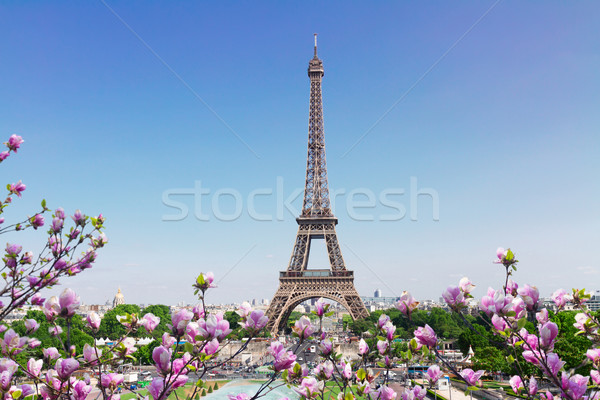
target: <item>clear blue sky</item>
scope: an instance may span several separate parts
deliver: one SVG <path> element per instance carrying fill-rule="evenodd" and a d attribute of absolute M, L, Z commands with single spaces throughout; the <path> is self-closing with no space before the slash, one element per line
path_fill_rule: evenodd
<path fill-rule="evenodd" d="M 21 153 L 2 165 L 3 183 L 21 180 L 29 187 L 10 215 L 27 215 L 45 196 L 50 206 L 106 215 L 109 246 L 102 250 L 95 268 L 68 282 L 87 303 L 105 302 L 121 287 L 128 302 L 147 303 L 193 302 L 191 283 L 199 271 L 214 271 L 220 286 L 209 303 L 272 297 L 277 287 L 278 271 L 286 269 L 297 228 L 295 214 L 285 211 L 281 220 L 258 221 L 248 216 L 248 195 L 255 189 L 276 189 L 280 178 L 284 198 L 304 186 L 309 84 L 305 69 L 312 54 L 312 33 L 319 32 L 319 54 L 325 65 L 323 92 L 330 189 L 346 191 L 337 201 L 338 233 L 347 266 L 355 271 L 356 287 L 365 296 L 380 288 L 386 296 L 409 290 L 418 298 L 438 298 L 445 286 L 467 275 L 478 285 L 476 295 L 501 284 L 502 272 L 492 263 L 497 246 L 512 247 L 520 260 L 517 282 L 537 284 L 544 296 L 558 287 L 600 289 L 599 241 L 600 103 L 600 37 L 597 33 L 598 3 L 487 1 L 453 3 L 265 2 L 105 2 L 17 2 L 0 4 L 0 91 L 0 131 L 5 138 L 16 132 L 26 139 Z M 358 221 L 345 209 L 349 191 L 370 190 L 378 197 L 383 191 L 404 189 L 406 194 L 389 197 L 407 208 L 407 217 L 397 221 L 379 220 L 394 210 L 383 206 L 355 211 L 359 215 L 373 214 L 373 221 Z M 181 221 L 164 221 L 179 212 L 162 202 L 164 192 L 194 187 L 196 180 L 211 191 L 200 204 L 211 220 L 201 221 L 194 217 L 192 196 L 172 196 L 190 207 L 190 215 Z M 416 177 L 419 188 L 433 188 L 439 196 L 439 221 L 433 221 L 431 198 L 420 195 L 417 221 L 410 220 L 410 177 Z M 233 221 L 219 221 L 211 211 L 213 198 L 225 215 L 235 212 L 232 196 L 215 197 L 219 189 L 233 189 L 242 195 L 242 216 Z M 258 213 L 277 216 L 277 195 L 257 196 L 255 207 Z M 41 247 L 42 235 L 23 235 L 22 239 L 30 250 Z"/>

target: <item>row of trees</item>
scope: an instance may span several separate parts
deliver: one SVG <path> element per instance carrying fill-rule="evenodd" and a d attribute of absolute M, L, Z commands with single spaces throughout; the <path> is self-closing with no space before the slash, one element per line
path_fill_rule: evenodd
<path fill-rule="evenodd" d="M 465 356 L 471 346 L 475 354 L 474 359 L 474 368 L 483 370 L 511 374 L 515 373 L 515 362 L 511 359 L 511 355 L 505 345 L 499 341 L 490 319 L 482 312 L 477 316 L 466 314 L 453 313 L 439 307 L 435 307 L 428 311 L 420 310 L 414 311 L 410 320 L 395 308 L 384 311 L 373 311 L 368 318 L 353 321 L 348 324 L 348 329 L 358 336 L 373 329 L 373 324 L 377 322 L 382 314 L 388 315 L 396 327 L 396 335 L 405 340 L 412 338 L 412 331 L 418 326 L 429 325 L 442 338 L 446 340 L 454 340 L 458 348 Z M 592 343 L 585 335 L 579 335 L 575 326 L 577 311 L 563 311 L 557 313 L 549 312 L 550 321 L 554 322 L 558 327 L 558 335 L 554 347 L 555 351 L 565 363 L 565 368 L 573 369 L 580 374 L 589 374 L 592 365 L 581 363 Z M 529 333 L 536 333 L 536 327 L 530 317 L 524 327 Z M 407 344 L 400 342 L 395 347 L 396 355 L 400 356 L 402 351 L 407 351 Z M 534 370 L 534 366 L 528 364 L 519 359 L 522 365 L 526 366 L 530 375 Z M 367 343 L 375 342 L 375 339 L 367 339 Z"/>

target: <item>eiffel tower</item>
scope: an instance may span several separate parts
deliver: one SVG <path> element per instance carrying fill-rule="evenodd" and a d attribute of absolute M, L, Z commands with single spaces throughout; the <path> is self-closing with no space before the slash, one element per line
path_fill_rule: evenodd
<path fill-rule="evenodd" d="M 269 322 L 267 328 L 274 335 L 284 328 L 291 312 L 298 304 L 309 299 L 323 297 L 337 302 L 347 309 L 354 319 L 368 317 L 369 313 L 355 289 L 353 271 L 347 270 L 340 249 L 335 228 L 338 222 L 331 211 L 326 166 L 321 83 L 324 72 L 323 64 L 317 55 L 317 37 L 315 33 L 314 57 L 309 61 L 308 74 L 310 81 L 310 101 L 307 170 L 303 206 L 301 214 L 296 220 L 299 226 L 294 247 L 287 270 L 280 272 L 279 287 L 268 309 Z M 325 239 L 330 265 L 330 269 L 307 269 L 312 239 Z"/>

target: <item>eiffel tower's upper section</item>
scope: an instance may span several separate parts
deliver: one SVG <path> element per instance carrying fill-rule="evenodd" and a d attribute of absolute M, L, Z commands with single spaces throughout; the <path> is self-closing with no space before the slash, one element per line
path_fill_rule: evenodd
<path fill-rule="evenodd" d="M 328 187 L 324 135 L 323 113 L 321 83 L 324 72 L 322 60 L 317 57 L 317 35 L 315 35 L 314 57 L 309 61 L 308 74 L 311 83 L 310 96 L 309 123 L 307 168 L 304 199 L 302 212 L 300 219 L 334 218 L 330 206 L 330 200 Z"/>

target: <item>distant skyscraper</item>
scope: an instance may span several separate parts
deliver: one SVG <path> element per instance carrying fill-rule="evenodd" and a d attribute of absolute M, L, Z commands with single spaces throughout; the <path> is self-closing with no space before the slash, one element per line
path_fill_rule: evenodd
<path fill-rule="evenodd" d="M 382 294 L 382 293 L 381 289 L 376 289 L 374 293 L 374 297 L 377 298 L 383 297 Z"/>

